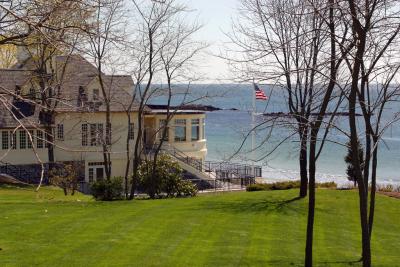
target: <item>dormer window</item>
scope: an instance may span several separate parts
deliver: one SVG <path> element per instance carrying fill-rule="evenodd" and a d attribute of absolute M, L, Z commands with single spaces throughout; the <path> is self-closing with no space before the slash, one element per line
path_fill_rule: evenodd
<path fill-rule="evenodd" d="M 93 101 L 98 101 L 99 99 L 99 89 L 93 89 L 93 98 L 92 96 Z"/>
<path fill-rule="evenodd" d="M 79 88 L 79 93 L 77 102 L 77 106 L 79 107 L 83 107 L 85 104 L 87 100 L 87 96 L 86 95 L 85 90 L 81 85 Z"/>

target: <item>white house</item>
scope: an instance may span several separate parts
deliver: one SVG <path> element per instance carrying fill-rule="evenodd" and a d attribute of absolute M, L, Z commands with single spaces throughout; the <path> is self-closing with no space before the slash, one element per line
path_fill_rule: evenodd
<path fill-rule="evenodd" d="M 105 177 L 103 162 L 102 146 L 103 138 L 106 128 L 106 108 L 96 68 L 81 56 L 57 56 L 50 62 L 53 74 L 49 73 L 48 82 L 52 84 L 51 92 L 41 92 L 39 85 L 40 81 L 35 72 L 33 59 L 25 57 L 19 58 L 19 62 L 12 69 L 0 69 L 0 168 L 10 168 L 19 169 L 22 176 L 29 176 L 29 170 L 37 169 L 38 158 L 45 163 L 49 162 L 47 142 L 50 138 L 46 136 L 41 120 L 46 114 L 42 112 L 43 108 L 38 104 L 30 105 L 45 96 L 57 94 L 57 100 L 49 99 L 51 106 L 55 107 L 55 118 L 51 123 L 55 162 L 81 162 L 82 171 L 85 181 L 90 182 Z M 111 176 L 123 176 L 125 172 L 127 150 L 126 145 L 128 138 L 131 150 L 136 139 L 138 119 L 138 107 L 135 102 L 130 112 L 131 124 L 128 123 L 127 109 L 131 101 L 134 85 L 131 76 L 109 75 L 103 74 L 101 78 L 109 95 L 111 116 L 111 140 L 105 140 L 111 147 Z M 166 146 L 175 149 L 200 162 L 204 161 L 207 151 L 204 127 L 205 121 L 205 113 L 201 111 L 185 111 L 181 110 L 176 112 L 169 124 Z M 144 122 L 145 129 L 144 142 L 147 146 L 158 141 L 160 137 L 159 130 L 165 123 L 166 111 L 158 109 L 151 109 L 147 107 Z"/>

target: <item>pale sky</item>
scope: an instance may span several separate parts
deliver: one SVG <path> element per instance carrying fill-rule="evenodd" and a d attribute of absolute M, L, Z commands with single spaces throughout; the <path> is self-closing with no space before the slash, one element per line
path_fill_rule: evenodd
<path fill-rule="evenodd" d="M 186 3 L 191 8 L 195 9 L 198 15 L 199 21 L 204 26 L 197 35 L 199 39 L 205 41 L 210 45 L 209 52 L 216 54 L 223 48 L 222 45 L 227 39 L 223 32 L 229 32 L 231 29 L 231 22 L 234 17 L 236 12 L 236 8 L 238 4 L 238 0 L 181 0 L 181 2 Z M 211 81 L 229 76 L 229 72 L 227 64 L 222 60 L 211 55 L 207 55 L 200 69 L 207 77 L 206 81 Z"/>

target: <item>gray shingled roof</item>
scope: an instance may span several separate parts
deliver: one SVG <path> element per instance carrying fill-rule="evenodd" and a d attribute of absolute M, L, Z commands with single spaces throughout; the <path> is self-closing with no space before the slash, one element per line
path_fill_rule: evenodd
<path fill-rule="evenodd" d="M 59 56 L 55 58 L 57 68 L 65 70 L 59 73 L 58 84 L 53 84 L 54 89 L 59 85 L 60 89 L 59 103 L 57 107 L 57 112 L 84 112 L 89 110 L 88 107 L 78 107 L 79 87 L 86 88 L 94 79 L 98 79 L 98 75 L 96 67 L 91 64 L 81 56 L 73 55 L 75 56 Z M 106 91 L 110 93 L 110 106 L 112 112 L 122 112 L 126 110 L 132 98 L 130 94 L 125 90 L 134 86 L 133 80 L 130 76 L 118 75 L 104 75 L 103 73 L 102 78 L 106 87 Z M 34 72 L 32 68 L 35 65 L 29 60 L 23 65 L 17 65 L 12 69 L 0 69 L 0 93 L 4 98 L 7 94 L 7 90 L 14 91 L 16 86 L 21 86 L 34 77 Z M 12 114 L 0 103 L 0 127 L 14 127 L 18 124 L 13 118 Z M 29 120 L 29 124 L 38 122 L 38 112 L 35 112 L 35 115 L 23 120 Z M 97 111 L 101 112 L 106 110 L 105 105 L 101 104 Z M 138 106 L 134 104 L 131 110 L 136 110 Z M 36 111 L 41 109 L 37 107 Z M 11 100 L 8 96 L 9 102 Z"/>
<path fill-rule="evenodd" d="M 25 70 L 5 69 L 0 69 L 0 85 L 2 88 L 2 90 L 8 90 L 14 92 L 16 86 L 22 86 L 32 78 L 32 72 L 30 71 Z"/>
<path fill-rule="evenodd" d="M 12 98 L 9 94 L 9 92 L 14 92 L 17 85 L 18 86 L 22 86 L 26 83 L 29 82 L 32 77 L 32 72 L 30 71 L 18 69 L 0 69 L 0 95 L 1 99 L 0 104 L 0 128 L 13 128 L 19 125 L 19 124 L 15 119 L 13 115 L 10 111 L 12 108 Z M 28 126 L 33 127 L 38 124 L 38 114 L 36 111 L 35 114 L 29 118 L 24 118 L 20 120 L 27 128 Z"/>
<path fill-rule="evenodd" d="M 61 97 L 62 103 L 57 110 L 62 111 L 81 111 L 81 109 L 77 109 L 77 106 L 79 94 L 79 87 L 82 86 L 85 88 L 91 82 L 95 79 L 98 79 L 98 73 L 96 68 L 86 60 L 79 56 L 60 56 L 56 59 L 58 67 L 62 68 L 66 66 L 64 71 L 60 78 L 61 90 Z M 106 87 L 106 91 L 110 98 L 111 111 L 116 112 L 121 111 L 125 111 L 126 107 L 130 104 L 131 98 L 130 94 L 124 90 L 131 87 L 133 91 L 134 84 L 131 77 L 126 75 L 102 75 L 102 78 Z M 99 111 L 106 111 L 104 104 L 100 106 Z M 134 110 L 138 107 L 134 105 L 133 110 Z"/>

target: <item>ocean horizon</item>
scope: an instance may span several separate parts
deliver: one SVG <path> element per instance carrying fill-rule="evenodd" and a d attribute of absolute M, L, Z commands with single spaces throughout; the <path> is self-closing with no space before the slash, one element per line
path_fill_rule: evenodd
<path fill-rule="evenodd" d="M 245 140 L 251 128 L 252 122 L 252 105 L 253 85 L 249 84 L 244 85 L 238 84 L 198 84 L 191 87 L 185 102 L 195 99 L 202 98 L 193 103 L 212 106 L 222 109 L 217 111 L 207 112 L 206 117 L 206 133 L 208 152 L 206 160 L 213 161 L 223 161 L 228 160 L 241 163 L 252 163 L 263 166 L 263 177 L 266 181 L 285 180 L 299 180 L 298 161 L 298 153 L 299 147 L 297 134 L 293 134 L 293 130 L 290 126 L 284 127 L 274 127 L 271 131 L 271 125 L 265 124 L 266 118 L 263 113 L 282 112 L 287 112 L 284 91 L 269 85 L 259 85 L 269 97 L 269 101 L 256 101 L 256 124 L 263 125 L 256 132 L 256 144 L 257 150 L 252 154 L 251 149 L 251 137 Z M 335 123 L 338 130 L 334 128 L 330 132 L 320 157 L 317 162 L 317 182 L 333 181 L 340 185 L 349 184 L 346 174 L 346 166 L 344 159 L 348 149 L 344 145 L 349 139 L 344 133 L 348 128 L 346 117 L 337 117 Z M 398 163 L 400 162 L 400 127 L 398 123 L 394 123 L 386 130 L 379 148 L 378 171 L 378 184 L 400 184 L 400 176 Z M 395 103 L 388 106 L 384 115 L 384 120 L 388 122 L 400 111 L 400 106 Z M 182 103 L 184 97 L 183 86 L 177 86 L 172 102 L 176 105 Z M 165 103 L 165 97 L 160 96 L 151 100 L 151 104 L 161 104 Z M 347 107 L 345 104 L 339 108 L 339 112 L 347 112 Z M 362 133 L 361 125 L 358 133 Z M 360 141 L 364 140 L 360 135 Z M 283 139 L 287 140 L 281 144 Z"/>

